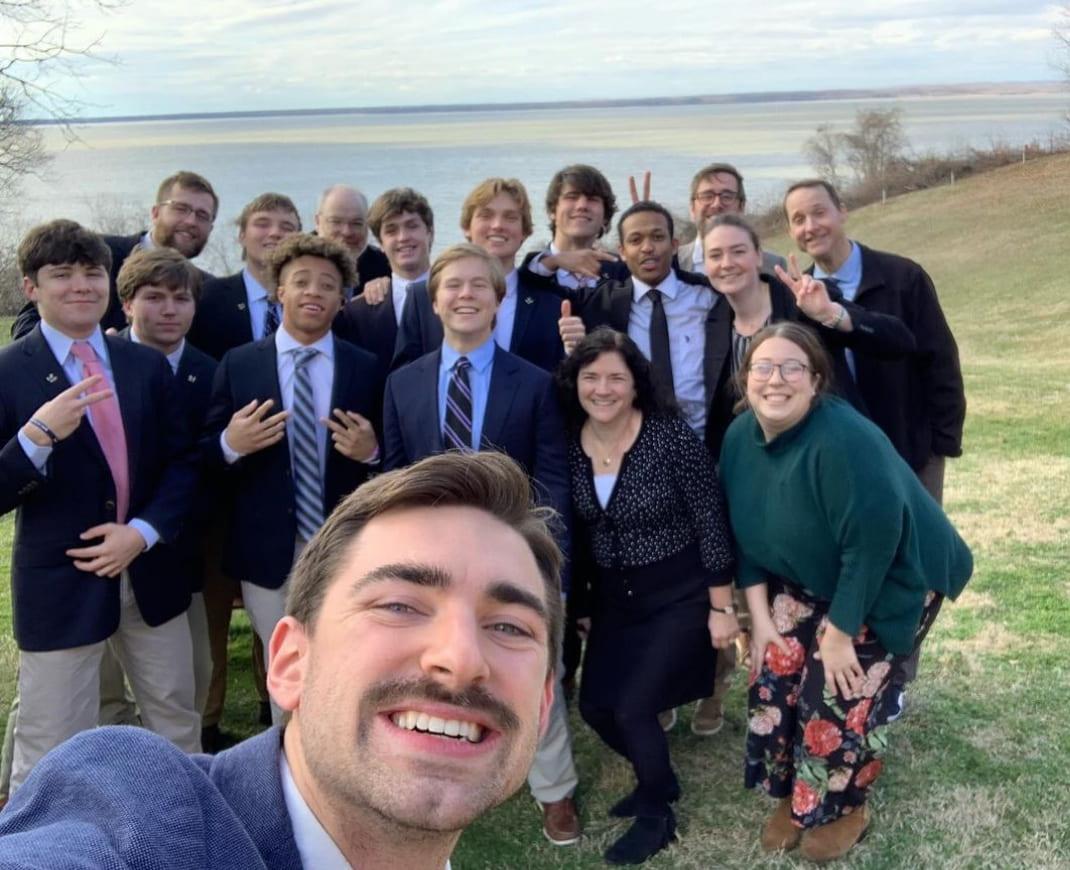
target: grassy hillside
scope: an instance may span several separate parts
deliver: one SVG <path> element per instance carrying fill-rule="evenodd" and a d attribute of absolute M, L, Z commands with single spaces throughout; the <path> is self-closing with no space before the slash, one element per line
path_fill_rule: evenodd
<path fill-rule="evenodd" d="M 1039 868 L 1070 866 L 1070 829 L 1065 820 L 1070 788 L 1070 343 L 1065 332 L 1070 321 L 1070 207 L 1070 157 L 1057 157 L 1005 169 L 949 187 L 917 193 L 851 215 L 851 235 L 872 246 L 909 255 L 929 270 L 960 346 L 969 406 L 963 458 L 950 463 L 945 497 L 948 511 L 976 554 L 977 574 L 958 603 L 945 608 L 927 645 L 907 716 L 894 731 L 886 771 L 874 790 L 874 827 L 848 863 L 850 867 Z M 742 685 L 733 689 L 726 729 L 703 740 L 679 725 L 670 742 L 685 791 L 679 807 L 682 841 L 649 867 L 803 867 L 792 857 L 764 858 L 756 839 L 770 804 L 741 787 L 745 697 Z M 574 717 L 581 806 L 588 834 L 578 847 L 554 849 L 541 836 L 537 811 L 525 792 L 467 831 L 453 860 L 457 868 L 542 867 L 601 867 L 600 852 L 624 829 L 606 817 L 607 806 L 631 788 L 629 771 Z M 248 734 L 255 716 L 255 699 L 248 686 L 248 628 L 243 624 L 232 646 L 242 665 L 233 670 L 227 728 Z M 0 700 L 8 699 L 14 674 L 13 647 L 5 630 L 0 655 Z M 9 620 L 6 588 L 0 595 L 0 627 Z M 784 237 L 767 243 L 782 254 L 792 249 Z M 10 517 L 1 528 L 10 541 Z"/>

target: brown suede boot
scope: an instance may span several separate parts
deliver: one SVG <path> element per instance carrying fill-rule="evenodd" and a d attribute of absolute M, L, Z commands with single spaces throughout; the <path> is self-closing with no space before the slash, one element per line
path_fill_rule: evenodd
<path fill-rule="evenodd" d="M 761 835 L 761 846 L 764 851 L 787 851 L 793 849 L 798 845 L 803 833 L 801 829 L 794 825 L 791 818 L 791 812 L 792 798 L 789 796 L 781 799 L 773 813 L 766 822 Z"/>
<path fill-rule="evenodd" d="M 864 805 L 850 814 L 844 816 L 832 823 L 805 831 L 802 836 L 800 851 L 809 860 L 820 863 L 840 858 L 856 845 L 867 829 L 870 818 L 868 806 Z"/>

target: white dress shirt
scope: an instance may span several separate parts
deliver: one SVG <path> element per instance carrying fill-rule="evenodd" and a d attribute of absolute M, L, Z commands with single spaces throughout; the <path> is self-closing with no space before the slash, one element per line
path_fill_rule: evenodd
<path fill-rule="evenodd" d="M 277 374 L 283 409 L 273 409 L 271 413 L 275 413 L 279 410 L 293 411 L 295 372 L 295 351 L 306 348 L 313 348 L 320 352 L 306 365 L 310 375 L 315 413 L 317 421 L 316 435 L 321 474 L 325 473 L 327 451 L 329 447 L 328 429 L 318 420 L 330 417 L 334 372 L 334 354 L 335 350 L 333 334 L 329 331 L 320 339 L 311 345 L 303 345 L 294 339 L 281 324 L 275 334 L 275 342 L 277 358 Z M 238 460 L 241 456 L 226 442 L 226 429 L 219 438 L 225 461 L 229 464 Z M 286 421 L 287 439 L 292 453 L 294 443 L 293 432 L 293 414 Z"/>
<path fill-rule="evenodd" d="M 280 752 L 279 766 L 284 800 L 293 831 L 296 845 L 303 867 L 318 870 L 351 870 L 351 866 L 339 848 L 310 809 L 294 781 L 284 752 Z M 448 860 L 444 870 L 452 870 Z"/>
<path fill-rule="evenodd" d="M 707 408 L 704 375 L 705 321 L 717 299 L 708 287 L 680 282 L 672 271 L 657 287 L 662 294 L 669 335 L 669 345 L 675 395 L 684 418 L 701 438 L 704 434 Z M 653 304 L 649 296 L 650 286 L 633 276 L 633 298 L 629 317 L 628 334 L 647 358 L 651 357 L 650 329 Z"/>
<path fill-rule="evenodd" d="M 496 316 L 494 335 L 495 343 L 504 350 L 509 351 L 514 328 L 518 297 L 518 271 L 514 268 L 506 277 L 506 292 L 499 306 Z"/>
<path fill-rule="evenodd" d="M 391 273 L 391 291 L 395 317 L 397 325 L 400 326 L 403 310 L 408 294 L 409 288 L 414 284 L 422 282 L 426 283 L 429 277 L 429 271 L 411 280 L 395 273 Z"/>
<path fill-rule="evenodd" d="M 251 323 L 253 340 L 257 341 L 264 337 L 264 321 L 269 305 L 272 304 L 268 290 L 249 272 L 248 268 L 243 268 L 242 276 L 246 292 L 248 311 Z"/>
<path fill-rule="evenodd" d="M 75 385 L 84 379 L 81 361 L 70 352 L 75 339 L 69 337 L 42 320 L 40 324 L 42 335 L 70 383 Z M 47 463 L 54 446 L 39 446 L 29 439 L 20 428 L 17 438 L 24 452 L 37 470 L 47 476 Z M 102 365 L 109 386 L 118 396 L 107 347 L 99 326 L 86 340 L 93 349 Z M 152 548 L 159 540 L 160 536 L 153 526 L 140 518 L 127 519 L 126 524 L 137 530 L 146 541 L 146 550 Z M 90 425 L 92 425 L 92 405 L 87 410 Z M 134 469 L 129 469 L 132 482 Z"/>

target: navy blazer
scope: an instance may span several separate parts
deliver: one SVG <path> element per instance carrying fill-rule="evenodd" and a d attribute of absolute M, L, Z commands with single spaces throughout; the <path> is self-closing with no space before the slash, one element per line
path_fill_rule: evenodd
<path fill-rule="evenodd" d="M 496 346 L 482 431 L 481 449 L 498 449 L 519 463 L 532 481 L 537 500 L 558 512 L 563 521 L 556 537 L 567 558 L 569 552 L 571 517 L 570 489 L 565 430 L 552 378 L 546 371 Z M 438 404 L 438 384 L 441 349 L 437 349 L 394 372 L 387 379 L 384 403 L 384 464 L 386 471 L 400 468 L 444 450 Z M 563 588 L 567 588 L 566 572 L 562 578 Z"/>
<path fill-rule="evenodd" d="M 188 755 L 146 728 L 108 727 L 84 731 L 59 746 L 38 763 L 0 816 L 0 868 L 51 867 L 166 867 L 170 870 L 303 870 L 285 801 L 280 772 L 281 732 L 274 727 L 217 755 Z"/>
<path fill-rule="evenodd" d="M 203 539 L 212 523 L 226 520 L 220 509 L 221 500 L 225 495 L 221 487 L 215 486 L 203 473 L 198 475 L 199 485 L 196 499 L 189 518 L 175 545 L 181 553 L 192 593 L 203 591 L 204 573 Z M 217 362 L 196 348 L 187 339 L 174 377 L 186 416 L 188 429 L 194 438 L 199 437 L 206 419 Z M 118 333 L 121 338 L 130 339 L 130 327 Z"/>
<path fill-rule="evenodd" d="M 368 304 L 362 296 L 357 296 L 345 305 L 335 319 L 333 329 L 336 336 L 374 354 L 379 361 L 380 369 L 384 376 L 390 370 L 398 334 L 398 327 L 392 293 L 388 293 L 384 302 L 374 305 Z"/>
<path fill-rule="evenodd" d="M 96 525 L 116 521 L 116 491 L 110 470 L 90 424 L 85 420 L 72 435 L 55 445 L 43 475 L 36 470 L 18 442 L 17 432 L 42 404 L 71 386 L 38 327 L 0 352 L 0 512 L 18 510 L 12 560 L 14 630 L 20 649 L 32 652 L 65 649 L 106 640 L 117 630 L 120 616 L 119 581 L 79 571 L 65 550 L 86 545 L 78 535 Z M 157 626 L 184 612 L 190 601 L 189 587 L 166 544 L 175 541 L 191 509 L 197 486 L 196 453 L 169 364 L 158 351 L 116 337 L 105 336 L 125 431 L 130 473 L 129 519 L 141 518 L 161 535 L 161 543 L 138 556 L 128 568 L 136 601 L 146 624 Z"/>
<path fill-rule="evenodd" d="M 565 355 L 558 327 L 562 300 L 569 297 L 555 282 L 522 269 L 518 271 L 517 304 L 509 351 L 514 354 L 549 372 L 553 372 Z M 398 368 L 439 348 L 443 340 L 443 332 L 440 318 L 434 313 L 427 286 L 421 282 L 410 289 L 402 314 L 392 366 Z"/>
<path fill-rule="evenodd" d="M 375 279 L 392 275 L 389 260 L 382 250 L 368 243 L 357 259 L 356 264 L 358 279 L 354 292 L 355 296 L 360 294 L 363 290 L 364 285 Z"/>
<path fill-rule="evenodd" d="M 232 275 L 210 280 L 203 285 L 193 321 L 187 339 L 196 347 L 216 360 L 220 360 L 228 350 L 253 341 L 253 332 L 243 275 L 241 271 Z"/>
<path fill-rule="evenodd" d="M 253 400 L 274 399 L 276 412 L 283 407 L 278 379 L 275 337 L 271 336 L 228 352 L 217 369 L 202 444 L 203 457 L 216 474 L 225 468 L 233 484 L 235 496 L 223 567 L 227 574 L 269 589 L 280 588 L 290 571 L 297 530 L 291 460 L 288 436 L 271 446 L 226 465 L 220 444 L 220 436 L 235 412 Z M 377 362 L 372 355 L 336 338 L 334 375 L 331 407 L 361 413 L 381 432 L 380 398 L 383 392 Z M 346 458 L 328 443 L 324 485 L 324 516 L 328 515 L 339 501 L 366 480 L 372 467 Z"/>

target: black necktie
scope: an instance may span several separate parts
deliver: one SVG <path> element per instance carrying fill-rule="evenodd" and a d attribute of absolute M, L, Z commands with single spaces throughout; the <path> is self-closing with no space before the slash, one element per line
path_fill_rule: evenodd
<path fill-rule="evenodd" d="M 664 308 L 661 291 L 655 288 L 649 291 L 652 305 L 650 332 L 651 361 L 655 386 L 668 398 L 674 397 L 674 385 L 670 349 L 670 344 L 667 319 Z"/>
<path fill-rule="evenodd" d="M 473 405 L 468 373 L 470 361 L 462 355 L 454 364 L 447 388 L 445 413 L 443 429 L 443 443 L 446 448 L 457 448 L 471 451 L 473 436 L 472 425 Z"/>

